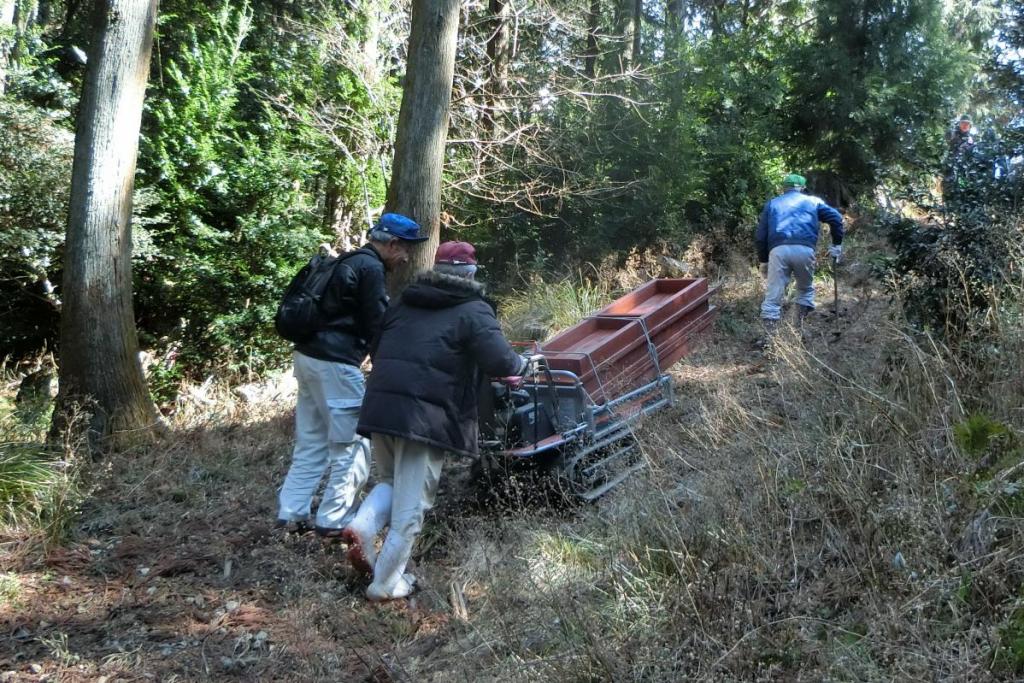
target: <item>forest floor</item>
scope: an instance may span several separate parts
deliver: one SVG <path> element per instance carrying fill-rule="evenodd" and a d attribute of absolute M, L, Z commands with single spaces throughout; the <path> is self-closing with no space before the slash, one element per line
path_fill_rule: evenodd
<path fill-rule="evenodd" d="M 867 680 L 944 672 L 956 677 L 974 672 L 980 655 L 936 654 L 911 623 L 923 617 L 912 600 L 921 587 L 890 568 L 895 542 L 876 535 L 864 544 L 881 554 L 869 560 L 834 545 L 840 540 L 796 498 L 823 485 L 809 460 L 800 476 L 757 434 L 764 429 L 801 431 L 800 421 L 830 420 L 850 405 L 803 405 L 791 377 L 819 366 L 754 350 L 760 284 L 747 272 L 720 280 L 720 318 L 701 349 L 671 369 L 678 404 L 639 428 L 650 467 L 592 506 L 573 507 L 527 504 L 481 509 L 463 463 L 450 463 L 443 491 L 417 546 L 413 568 L 423 588 L 408 601 L 373 606 L 362 597 L 367 582 L 348 567 L 343 546 L 308 535 L 282 535 L 274 530 L 275 492 L 290 462 L 293 399 L 285 394 L 251 405 L 229 394 L 183 397 L 173 433 L 159 445 L 119 455 L 103 465 L 68 542 L 55 548 L 11 541 L 0 547 L 0 681 L 145 681 L 280 680 L 284 681 L 679 680 Z M 832 281 L 820 279 L 819 312 L 809 321 L 808 353 L 831 369 L 855 358 L 862 371 L 880 372 L 875 351 L 888 305 L 870 280 L 844 282 L 840 319 L 830 316 Z M 841 523 L 864 532 L 865 521 L 855 514 Z M 809 379 L 809 388 L 826 383 L 827 372 Z M 799 347 L 791 329 L 782 344 Z"/>

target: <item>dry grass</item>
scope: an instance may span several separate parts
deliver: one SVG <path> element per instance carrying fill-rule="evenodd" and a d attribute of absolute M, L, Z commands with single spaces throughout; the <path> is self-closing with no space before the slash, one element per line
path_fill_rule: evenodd
<path fill-rule="evenodd" d="M 34 396 L 28 400 L 15 401 L 19 379 L 5 367 L 0 367 L 0 478 L 0 544 L 16 538 L 19 548 L 44 546 L 62 541 L 74 522 L 82 496 L 79 473 L 80 465 L 72 446 L 60 447 L 46 441 L 50 405 L 48 395 Z"/>
<path fill-rule="evenodd" d="M 557 553 L 528 534 L 516 541 L 517 561 L 501 576 L 478 573 L 471 580 L 503 587 L 483 619 L 495 640 L 522 644 L 494 662 L 495 678 L 583 680 L 945 680 L 1014 679 L 1022 673 L 1022 528 L 1021 373 L 1010 371 L 1024 360 L 1019 326 L 996 341 L 1000 350 L 966 360 L 925 335 L 910 335 L 876 294 L 862 289 L 841 322 L 814 321 L 807 348 L 788 330 L 767 362 L 758 362 L 742 343 L 753 331 L 735 316 L 754 317 L 756 299 L 747 282 L 726 283 L 720 342 L 678 368 L 680 407 L 645 430 L 650 474 L 557 530 Z M 973 453 L 965 451 L 963 434 L 972 430 L 989 433 Z"/>
<path fill-rule="evenodd" d="M 552 280 L 535 275 L 521 287 L 513 289 L 501 298 L 499 310 L 505 333 L 511 339 L 523 341 L 533 340 L 544 341 L 560 331 L 575 324 L 582 318 L 590 315 L 623 294 L 657 276 L 662 267 L 658 264 L 658 255 L 652 251 L 634 251 L 624 257 L 624 262 L 619 264 L 619 259 L 610 257 L 599 265 L 588 264 L 570 275 Z M 689 263 L 704 263 L 693 257 Z"/>
<path fill-rule="evenodd" d="M 816 317 L 806 350 L 789 331 L 770 359 L 751 350 L 759 287 L 747 271 L 724 279 L 715 342 L 674 368 L 679 405 L 642 429 L 649 469 L 597 505 L 573 510 L 530 507 L 483 511 L 474 506 L 464 467 L 451 466 L 442 505 L 429 521 L 414 560 L 425 589 L 409 604 L 372 607 L 362 599 L 363 582 L 349 571 L 340 548 L 305 537 L 276 537 L 271 531 L 275 491 L 289 463 L 292 399 L 284 395 L 253 406 L 216 387 L 184 392 L 167 441 L 108 460 L 69 544 L 46 553 L 2 551 L 0 610 L 7 638 L 0 641 L 0 669 L 11 680 L 117 680 L 591 681 L 760 680 L 978 680 L 1019 677 L 1024 656 L 1020 511 L 1023 345 L 1019 325 L 1006 325 L 996 351 L 954 355 L 935 340 L 909 333 L 870 282 L 846 294 L 846 316 L 837 321 Z"/>

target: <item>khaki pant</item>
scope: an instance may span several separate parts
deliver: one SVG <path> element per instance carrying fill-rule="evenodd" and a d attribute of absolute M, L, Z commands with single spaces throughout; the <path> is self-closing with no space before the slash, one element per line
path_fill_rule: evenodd
<path fill-rule="evenodd" d="M 767 320 L 779 320 L 786 288 L 791 278 L 795 279 L 796 287 L 796 304 L 812 310 L 815 306 L 813 278 L 815 267 L 815 252 L 813 248 L 802 245 L 780 245 L 771 250 L 769 257 L 766 292 L 761 308 L 761 318 Z"/>
<path fill-rule="evenodd" d="M 390 485 L 392 489 L 390 516 L 380 515 L 380 521 L 388 520 L 390 528 L 374 567 L 373 585 L 384 594 L 392 594 L 401 580 L 415 541 L 422 528 L 425 513 L 433 506 L 445 457 L 445 451 L 439 448 L 399 437 L 379 434 L 374 434 L 372 439 L 379 486 Z M 381 529 L 366 529 L 374 537 Z"/>
<path fill-rule="evenodd" d="M 362 371 L 355 366 L 316 359 L 294 352 L 294 372 L 298 382 L 298 394 L 295 423 L 296 436 L 291 466 L 279 494 L 278 519 L 286 521 L 303 521 L 308 518 L 314 493 L 325 473 L 329 471 L 328 480 L 316 517 L 316 526 L 328 529 L 341 529 L 354 514 L 352 507 L 355 497 L 367 481 L 370 462 L 368 441 L 355 433 L 359 411 L 365 389 L 365 381 Z"/>

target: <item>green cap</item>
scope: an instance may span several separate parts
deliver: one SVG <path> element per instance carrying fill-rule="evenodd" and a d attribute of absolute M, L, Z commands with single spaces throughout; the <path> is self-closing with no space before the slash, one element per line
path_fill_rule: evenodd
<path fill-rule="evenodd" d="M 797 174 L 788 174 L 783 180 L 783 187 L 791 187 L 802 188 L 806 187 L 806 178 Z"/>

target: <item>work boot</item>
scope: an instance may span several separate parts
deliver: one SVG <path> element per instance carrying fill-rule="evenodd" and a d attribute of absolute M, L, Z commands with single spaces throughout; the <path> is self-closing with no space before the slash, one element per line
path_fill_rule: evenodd
<path fill-rule="evenodd" d="M 274 524 L 274 533 L 283 536 L 291 535 L 302 536 L 314 530 L 307 520 L 293 520 L 277 519 Z"/>
<path fill-rule="evenodd" d="M 797 323 L 798 329 L 802 329 L 803 324 L 805 319 L 815 310 L 814 307 L 802 305 L 797 305 Z"/>
<path fill-rule="evenodd" d="M 758 348 L 765 350 L 769 348 L 773 339 L 777 332 L 779 324 L 779 319 L 774 319 L 762 318 L 763 336 L 757 342 Z"/>
<path fill-rule="evenodd" d="M 392 589 L 388 590 L 381 585 L 375 582 L 370 584 L 366 592 L 367 599 L 372 602 L 380 602 L 405 598 L 410 596 L 416 588 L 416 578 L 411 574 L 405 573 L 398 580 Z"/>
<path fill-rule="evenodd" d="M 352 521 L 342 532 L 342 539 L 349 544 L 348 557 L 353 567 L 358 571 L 367 575 L 373 574 L 376 557 L 375 540 L 377 536 L 390 519 L 393 489 L 390 484 L 380 483 L 373 488 L 361 505 Z"/>

